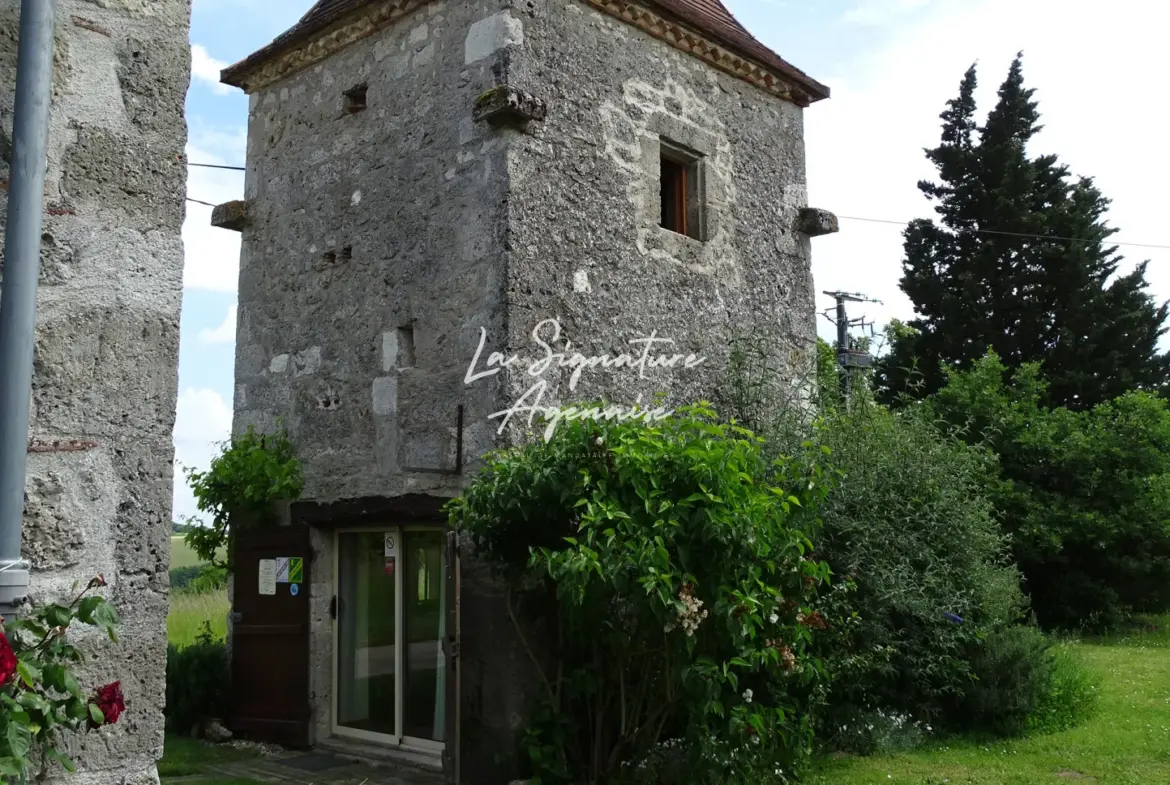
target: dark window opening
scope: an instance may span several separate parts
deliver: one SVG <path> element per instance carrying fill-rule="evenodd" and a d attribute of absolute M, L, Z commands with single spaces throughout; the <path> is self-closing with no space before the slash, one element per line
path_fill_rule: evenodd
<path fill-rule="evenodd" d="M 409 325 L 398 328 L 398 353 L 397 364 L 399 368 L 413 368 L 415 364 L 415 348 L 414 331 L 412 325 Z"/>
<path fill-rule="evenodd" d="M 347 113 L 354 114 L 362 111 L 367 108 L 367 97 L 368 85 L 363 83 L 345 92 L 346 108 Z"/>
<path fill-rule="evenodd" d="M 323 261 L 326 266 L 335 264 L 337 260 L 337 254 L 333 251 L 326 251 L 323 256 Z"/>
<path fill-rule="evenodd" d="M 349 262 L 352 258 L 352 246 L 346 246 L 341 249 L 339 257 L 339 261 L 344 262 Z"/>
<path fill-rule="evenodd" d="M 702 187 L 700 157 L 664 143 L 661 152 L 661 226 L 667 230 L 699 240 L 703 239 Z"/>

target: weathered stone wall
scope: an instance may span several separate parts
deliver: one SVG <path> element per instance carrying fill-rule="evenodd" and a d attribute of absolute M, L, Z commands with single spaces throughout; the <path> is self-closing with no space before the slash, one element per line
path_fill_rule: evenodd
<path fill-rule="evenodd" d="M 513 58 L 508 83 L 548 103 L 548 120 L 533 125 L 533 136 L 516 136 L 509 149 L 508 345 L 542 356 L 530 333 L 541 319 L 558 317 L 565 337 L 584 355 L 642 352 L 631 340 L 656 333 L 677 343 L 656 345 L 650 355 L 699 354 L 706 362 L 694 368 L 646 370 L 645 379 L 630 371 L 586 370 L 575 393 L 566 389 L 567 372 L 545 374 L 553 399 L 587 401 L 595 395 L 626 404 L 667 392 L 670 405 L 713 399 L 725 383 L 728 352 L 734 339 L 760 330 L 772 341 L 773 363 L 794 378 L 807 373 L 815 340 L 815 309 L 809 238 L 795 231 L 798 211 L 807 205 L 802 110 L 582 3 L 524 0 L 512 13 L 524 26 L 523 55 Z M 704 243 L 660 228 L 660 146 L 663 138 L 703 156 L 706 222 Z M 513 401 L 530 388 L 534 380 L 513 374 L 509 391 Z"/>
<path fill-rule="evenodd" d="M 32 600 L 53 602 L 100 572 L 110 584 L 107 593 L 122 618 L 120 645 L 87 640 L 100 657 L 83 675 L 87 686 L 121 680 L 128 711 L 115 725 L 71 743 L 82 772 L 68 777 L 70 783 L 157 783 L 155 762 L 162 752 L 173 446 L 171 440 L 177 394 L 177 362 L 183 252 L 180 233 L 186 184 L 184 103 L 190 72 L 188 34 L 191 0 L 59 0 L 33 396 L 23 555 L 33 563 Z M 0 0 L 0 183 L 7 192 L 20 0 Z M 0 200 L 0 229 L 6 212 L 6 193 Z"/>
<path fill-rule="evenodd" d="M 432 3 L 322 62 L 251 95 L 246 183 L 248 222 L 243 226 L 234 428 L 273 428 L 280 418 L 297 447 L 307 480 L 302 500 L 321 502 L 410 493 L 454 496 L 495 437 L 487 416 L 500 408 L 500 385 L 486 380 L 468 388 L 463 380 L 482 326 L 492 335 L 504 334 L 504 245 L 507 229 L 506 139 L 472 118 L 476 98 L 494 84 L 495 51 L 509 42 L 507 32 L 476 23 L 500 10 L 497 0 Z M 505 742 L 523 704 L 512 692 L 510 671 L 523 669 L 522 654 L 506 641 L 506 617 L 469 563 L 465 583 L 463 659 L 468 772 L 481 760 L 490 768 L 501 737 L 490 729 L 476 737 L 478 725 L 500 726 Z M 317 742 L 331 736 L 333 635 L 329 607 L 333 591 L 333 534 L 313 531 L 314 567 L 310 597 L 311 697 Z M 457 405 L 464 405 L 463 476 L 410 471 L 455 468 Z M 365 110 L 348 112 L 346 92 L 365 84 Z"/>
<path fill-rule="evenodd" d="M 697 368 L 614 374 L 587 371 L 575 393 L 566 390 L 567 371 L 552 370 L 540 377 L 553 383 L 541 404 L 600 396 L 625 404 L 664 391 L 673 405 L 712 397 L 723 380 L 730 339 L 762 327 L 773 339 L 777 363 L 795 374 L 807 364 L 815 336 L 809 240 L 793 228 L 806 201 L 801 111 L 580 3 L 542 0 L 481 0 L 471 3 L 434 2 L 312 67 L 252 94 L 240 288 L 235 429 L 272 427 L 282 417 L 306 468 L 305 500 L 320 502 L 414 493 L 453 496 L 477 470 L 477 458 L 499 441 L 492 415 L 515 403 L 537 380 L 523 366 L 542 355 L 530 334 L 541 319 L 560 318 L 564 337 L 586 354 L 640 353 L 629 341 L 653 332 L 678 343 L 654 347 L 653 354 L 694 353 L 707 359 Z M 500 589 L 467 554 L 462 590 L 463 770 L 468 782 L 506 781 L 534 676 L 531 664 L 513 636 Z M 659 229 L 659 143 L 662 136 L 705 155 L 706 237 L 703 243 Z M 311 595 L 313 690 L 317 740 L 331 734 L 332 533 L 316 531 Z M 548 116 L 524 132 L 473 120 L 476 99 L 503 83 L 547 102 Z M 483 328 L 487 334 L 479 371 L 493 351 L 521 356 L 521 364 L 468 385 L 464 380 Z M 418 473 L 411 468 L 453 468 L 456 404 L 464 406 L 463 476 Z M 365 110 L 349 114 L 345 92 L 366 84 Z"/>

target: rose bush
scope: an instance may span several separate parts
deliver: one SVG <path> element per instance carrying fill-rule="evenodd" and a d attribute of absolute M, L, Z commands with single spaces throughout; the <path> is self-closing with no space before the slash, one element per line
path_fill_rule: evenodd
<path fill-rule="evenodd" d="M 0 624 L 0 775 L 4 782 L 26 783 L 36 765 L 43 774 L 54 760 L 70 771 L 76 770 L 73 762 L 58 749 L 62 733 L 96 729 L 116 722 L 126 708 L 119 681 L 107 684 L 86 695 L 72 669 L 86 659 L 85 654 L 68 640 L 69 629 L 75 621 L 98 628 L 116 642 L 117 613 L 105 600 L 90 592 L 106 585 L 104 578 L 98 575 L 68 605 L 50 604 L 32 610 L 27 616 Z"/>

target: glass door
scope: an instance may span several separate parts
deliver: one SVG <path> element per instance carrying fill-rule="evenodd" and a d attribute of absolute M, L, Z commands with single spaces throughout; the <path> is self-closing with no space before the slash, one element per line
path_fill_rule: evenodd
<path fill-rule="evenodd" d="M 446 728 L 446 666 L 442 643 L 446 633 L 445 531 L 437 528 L 388 527 L 378 530 L 340 531 L 335 542 L 335 575 L 337 607 L 335 626 L 334 729 L 338 734 L 437 751 L 442 749 Z"/>
<path fill-rule="evenodd" d="M 335 648 L 337 671 L 336 690 L 336 722 L 338 726 L 370 735 L 396 737 L 397 649 L 396 645 L 397 591 L 394 569 L 384 556 L 385 542 L 382 532 L 342 533 L 337 540 L 337 644 Z"/>

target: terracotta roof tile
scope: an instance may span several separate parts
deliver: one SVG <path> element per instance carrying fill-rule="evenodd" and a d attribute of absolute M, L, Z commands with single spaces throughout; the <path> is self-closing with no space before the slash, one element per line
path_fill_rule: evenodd
<path fill-rule="evenodd" d="M 713 39 L 734 53 L 763 65 L 796 83 L 807 95 L 810 102 L 829 97 L 829 89 L 790 64 L 748 32 L 719 0 L 645 0 L 649 4 Z M 223 71 L 221 79 L 231 85 L 248 70 L 269 58 L 310 38 L 344 16 L 376 0 L 319 0 L 293 27 L 276 38 L 272 43 Z"/>

